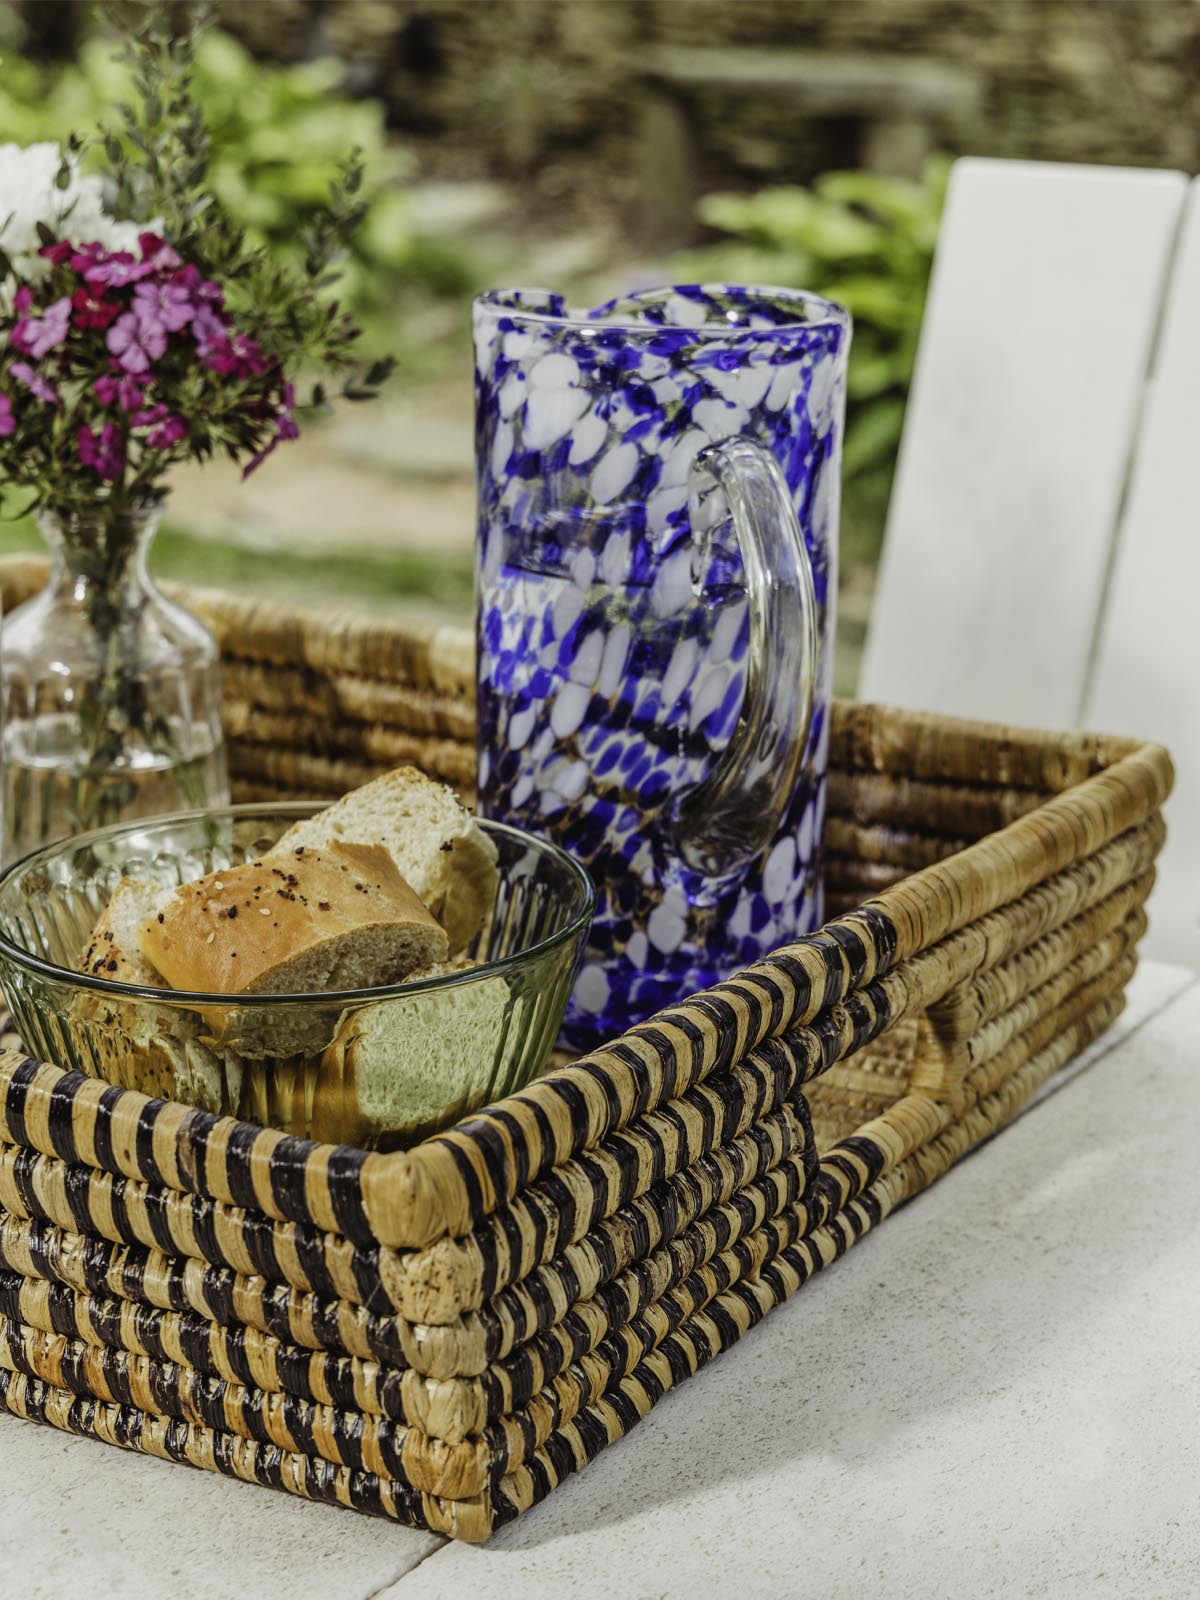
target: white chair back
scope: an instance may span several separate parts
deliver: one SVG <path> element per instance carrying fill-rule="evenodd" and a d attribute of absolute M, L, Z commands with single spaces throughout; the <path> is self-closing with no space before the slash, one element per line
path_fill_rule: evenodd
<path fill-rule="evenodd" d="M 1200 966 L 1200 424 L 1200 179 L 1191 184 L 1137 447 L 1114 562 L 1109 605 L 1100 630 L 1095 667 L 1081 717 L 1086 726 L 1158 739 L 1170 748 L 1177 767 L 1177 787 L 1167 809 L 1168 843 L 1159 863 L 1159 880 L 1150 907 L 1151 925 L 1145 948 L 1152 957 Z"/>
<path fill-rule="evenodd" d="M 1169 261 L 1187 188 L 1181 174 L 966 159 L 954 168 L 934 266 L 859 688 L 864 699 L 1033 725 L 1071 727 L 1079 720 L 1116 525 Z"/>
<path fill-rule="evenodd" d="M 1200 968 L 1200 466 L 1200 186 L 1175 173 L 970 160 L 955 165 L 937 251 L 859 689 L 865 699 L 1024 724 L 1090 728 L 1159 739 L 1172 749 L 1180 777 L 1167 813 L 1170 836 L 1152 903 L 1147 954 Z"/>

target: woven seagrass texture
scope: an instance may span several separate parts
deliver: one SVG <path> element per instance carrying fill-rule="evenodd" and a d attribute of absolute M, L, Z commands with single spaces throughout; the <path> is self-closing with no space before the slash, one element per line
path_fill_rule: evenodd
<path fill-rule="evenodd" d="M 825 874 L 830 921 L 816 933 L 632 1029 L 615 1042 L 406 1152 L 382 1154 L 321 1146 L 61 1072 L 11 1051 L 0 1055 L 0 1401 L 13 1413 L 132 1448 L 474 1540 L 533 1505 L 866 1232 L 998 1128 L 1119 1013 L 1144 925 L 1172 769 L 1160 748 L 1086 736 L 1029 733 L 865 706 L 833 708 Z M 474 769 L 470 639 L 452 631 L 321 620 L 224 595 L 187 595 L 221 641 L 231 766 L 238 798 L 327 797 L 408 759 L 468 792 Z M 6 606 L 37 586 L 44 568 L 8 565 L 0 574 Z"/>

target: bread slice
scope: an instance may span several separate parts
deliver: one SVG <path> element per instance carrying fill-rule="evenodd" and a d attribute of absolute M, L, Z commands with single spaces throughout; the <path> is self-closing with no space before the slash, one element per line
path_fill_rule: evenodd
<path fill-rule="evenodd" d="M 202 1016 L 179 1005 L 161 1004 L 81 989 L 72 998 L 65 1024 L 78 1063 L 114 1084 L 215 1111 L 222 1109 L 233 1080 L 240 1080 L 240 1064 L 217 1056 L 198 1036 L 204 1024 Z M 122 877 L 96 923 L 77 965 L 79 972 L 141 987 L 167 990 L 166 982 L 137 946 L 139 928 L 169 903 L 175 889 L 155 882 Z"/>
<path fill-rule="evenodd" d="M 314 994 L 333 990 L 369 988 L 401 981 L 409 972 L 446 958 L 447 936 L 401 876 L 388 852 L 379 846 L 337 844 L 322 851 L 299 849 L 286 867 L 271 859 L 222 870 L 179 887 L 164 908 L 143 922 L 138 931 L 138 948 L 174 989 L 226 994 Z"/>
<path fill-rule="evenodd" d="M 107 905 L 95 925 L 77 967 L 78 972 L 141 987 L 166 988 L 166 982 L 139 948 L 138 935 L 140 927 L 157 915 L 170 900 L 174 892 L 171 887 L 126 877 L 119 880 Z"/>
<path fill-rule="evenodd" d="M 397 869 L 447 932 L 451 956 L 464 955 L 492 912 L 498 884 L 496 847 L 448 788 L 411 767 L 401 767 L 352 792 L 317 815 L 293 825 L 270 852 L 271 857 L 294 854 L 301 849 L 321 849 L 340 842 L 382 846 L 389 852 Z"/>
<path fill-rule="evenodd" d="M 323 1126 L 335 1126 L 338 1138 L 384 1149 L 408 1146 L 495 1097 L 495 1069 L 504 1043 L 518 1019 L 510 1016 L 516 1000 L 503 977 L 495 976 L 409 996 L 402 995 L 345 1012 L 321 1062 L 314 1113 L 321 1115 Z M 453 963 L 412 977 L 440 976 L 465 964 Z"/>

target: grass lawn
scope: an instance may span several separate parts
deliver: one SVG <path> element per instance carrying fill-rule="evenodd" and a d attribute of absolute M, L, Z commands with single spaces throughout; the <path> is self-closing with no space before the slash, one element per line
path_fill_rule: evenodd
<path fill-rule="evenodd" d="M 151 562 L 155 575 L 162 579 L 249 592 L 277 592 L 293 601 L 352 602 L 376 608 L 391 601 L 426 602 L 440 611 L 460 613 L 465 620 L 471 612 L 473 577 L 471 560 L 458 553 L 448 555 L 417 549 L 371 549 L 290 550 L 259 548 L 208 536 L 200 536 L 167 521 L 160 530 L 154 543 Z M 0 555 L 39 552 L 45 548 L 32 517 L 0 523 Z"/>
<path fill-rule="evenodd" d="M 435 620 L 469 625 L 473 612 L 473 571 L 471 557 L 460 551 L 441 553 L 419 548 L 282 549 L 250 546 L 165 523 L 155 540 L 151 562 L 156 576 L 161 579 L 268 595 L 290 603 L 391 613 L 397 620 Z M 857 682 L 874 574 L 874 568 L 860 562 L 844 579 L 835 649 L 835 692 L 853 696 Z M 0 555 L 41 551 L 45 549 L 32 518 L 0 523 Z"/>

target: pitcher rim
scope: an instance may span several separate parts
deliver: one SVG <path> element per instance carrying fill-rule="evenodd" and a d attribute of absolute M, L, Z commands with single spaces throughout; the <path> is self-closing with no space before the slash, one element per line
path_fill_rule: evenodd
<path fill-rule="evenodd" d="M 695 325 L 645 322 L 630 318 L 609 321 L 569 308 L 565 315 L 511 303 L 511 297 L 519 295 L 556 295 L 556 291 L 539 285 L 514 285 L 480 292 L 473 299 L 473 310 L 503 313 L 523 321 L 579 330 L 614 328 L 630 334 L 661 334 L 664 330 L 684 331 L 699 337 L 777 335 L 800 329 L 851 328 L 852 315 L 845 307 L 812 291 L 762 284 L 744 285 L 715 280 L 706 282 L 655 284 L 603 303 L 592 311 L 603 311 L 607 306 L 653 294 L 693 289 L 704 291 L 736 291 L 767 299 L 821 308 L 822 315 L 757 328 L 714 319 Z"/>

